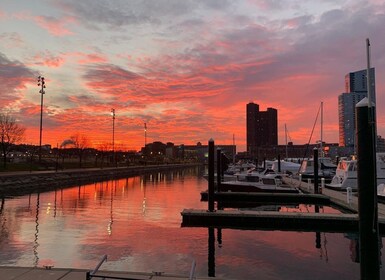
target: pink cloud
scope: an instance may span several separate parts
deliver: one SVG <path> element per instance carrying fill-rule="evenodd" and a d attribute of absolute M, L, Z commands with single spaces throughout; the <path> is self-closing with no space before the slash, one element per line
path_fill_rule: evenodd
<path fill-rule="evenodd" d="M 0 11 L 0 20 L 2 20 L 6 18 L 6 16 L 5 11 L 4 13 L 1 9 Z"/>
<path fill-rule="evenodd" d="M 41 16 L 36 16 L 38 17 L 34 17 L 35 22 L 41 27 L 45 29 L 51 34 L 55 36 L 63 36 L 70 35 L 75 34 L 67 28 L 67 25 L 74 23 L 76 21 L 75 19 L 71 17 L 67 17 L 62 19 L 57 19 L 53 17 Z"/>
<path fill-rule="evenodd" d="M 51 68 L 57 68 L 61 66 L 65 63 L 65 59 L 62 55 L 56 56 L 49 52 L 50 51 L 46 51 L 41 53 L 35 55 L 35 56 L 30 59 L 30 64 L 33 65 L 42 65 Z"/>
<path fill-rule="evenodd" d="M 99 63 L 104 63 L 108 61 L 107 57 L 101 54 L 95 54 L 97 53 L 89 54 L 80 53 L 79 55 L 83 57 L 77 61 L 79 62 L 77 63 L 82 64 Z"/>

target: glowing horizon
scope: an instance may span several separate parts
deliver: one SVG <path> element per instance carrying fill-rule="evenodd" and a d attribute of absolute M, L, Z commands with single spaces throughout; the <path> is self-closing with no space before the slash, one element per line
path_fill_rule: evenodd
<path fill-rule="evenodd" d="M 304 144 L 308 142 L 320 103 L 324 103 L 323 140 L 330 143 L 338 143 L 338 97 L 344 90 L 344 76 L 350 72 L 366 69 L 365 39 L 370 38 L 372 49 L 372 65 L 376 70 L 377 114 L 378 134 L 385 135 L 385 99 L 380 97 L 385 87 L 385 41 L 381 36 L 385 20 L 385 3 L 381 1 L 339 1 L 320 3 L 316 1 L 278 1 L 246 0 L 234 2 L 225 0 L 197 1 L 160 0 L 126 1 L 51 1 L 38 0 L 33 3 L 5 0 L 0 7 L 0 37 L 3 43 L 0 47 L 0 98 L 3 112 L 9 112 L 27 129 L 24 144 L 39 144 L 40 98 L 37 76 L 42 75 L 46 81 L 46 92 L 44 96 L 43 143 L 55 147 L 76 133 L 85 134 L 95 147 L 112 141 L 112 128 L 111 107 L 116 109 L 115 130 L 115 146 L 130 150 L 140 150 L 144 145 L 144 123 L 147 123 L 147 143 L 157 141 L 188 145 L 205 144 L 211 137 L 219 144 L 232 145 L 234 134 L 238 152 L 246 149 L 246 104 L 252 101 L 260 105 L 261 110 L 271 107 L 278 110 L 279 145 L 285 143 L 285 123 L 293 144 Z M 311 144 L 320 139 L 320 129 L 316 129 Z"/>

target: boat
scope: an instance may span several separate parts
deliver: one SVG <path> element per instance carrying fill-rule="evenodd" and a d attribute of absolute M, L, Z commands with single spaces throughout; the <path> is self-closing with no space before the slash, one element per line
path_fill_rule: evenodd
<path fill-rule="evenodd" d="M 273 162 L 272 165 L 271 169 L 278 173 L 279 173 L 278 169 L 280 169 L 280 172 L 285 174 L 290 175 L 298 174 L 301 164 L 293 162 L 282 160 L 280 162 L 276 161 Z"/>
<path fill-rule="evenodd" d="M 338 190 L 346 190 L 349 186 L 353 191 L 357 191 L 358 187 L 357 186 L 357 159 L 341 159 L 337 167 L 335 176 L 332 178 L 331 182 L 325 185 L 328 188 Z M 384 189 L 383 184 L 385 184 L 385 153 L 376 153 L 376 161 L 378 193 L 379 196 L 383 196 L 385 199 L 385 193 Z"/>
<path fill-rule="evenodd" d="M 237 174 L 244 173 L 246 174 L 249 170 L 253 169 L 257 166 L 255 164 L 247 162 L 239 162 L 234 164 L 230 164 L 228 168 L 223 172 L 222 177 L 222 181 L 232 181 L 237 180 Z M 207 173 L 203 175 L 204 179 L 208 180 L 208 175 Z M 214 173 L 214 176 L 216 182 L 217 180 L 217 173 Z"/>
<path fill-rule="evenodd" d="M 262 167 L 254 168 L 248 170 L 244 172 L 240 172 L 235 174 L 238 181 L 244 181 L 257 182 L 261 180 L 259 179 L 266 178 L 272 178 L 281 179 L 284 177 L 290 176 L 297 173 L 300 166 L 300 164 L 291 162 L 287 162 L 283 160 L 280 161 L 280 168 L 278 165 L 278 161 L 276 160 L 274 161 L 265 161 L 264 166 L 265 164 L 266 168 Z"/>
<path fill-rule="evenodd" d="M 230 181 L 221 183 L 219 187 L 218 191 L 223 192 L 256 192 L 289 193 L 299 193 L 300 191 L 296 188 L 294 188 L 289 186 L 283 185 L 281 180 L 274 178 L 261 178 L 259 182 L 239 181 Z"/>
<path fill-rule="evenodd" d="M 327 183 L 331 182 L 336 172 L 337 165 L 335 165 L 329 157 L 319 157 L 318 160 L 318 175 L 319 179 L 324 178 Z M 300 176 L 301 175 L 302 179 L 313 179 L 314 177 L 314 161 L 313 157 L 308 159 L 304 159 L 301 164 L 299 171 Z"/>

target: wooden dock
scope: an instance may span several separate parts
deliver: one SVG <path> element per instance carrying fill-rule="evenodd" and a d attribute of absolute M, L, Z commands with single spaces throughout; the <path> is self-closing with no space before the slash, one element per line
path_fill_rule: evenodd
<path fill-rule="evenodd" d="M 53 268 L 49 269 L 32 267 L 0 267 L 0 279 L 13 280 L 29 280 L 33 279 L 38 280 L 86 280 L 86 270 L 65 268 Z M 144 273 L 146 272 L 123 272 L 103 271 L 99 271 L 91 280 L 108 279 L 120 279 L 143 280 L 147 279 L 156 280 L 186 280 L 191 279 L 188 275 L 184 276 L 171 274 L 160 272 Z M 213 278 L 205 277 L 195 277 L 192 279 L 198 279 L 207 280 Z"/>
<path fill-rule="evenodd" d="M 223 203 L 239 203 L 236 205 L 248 205 L 248 203 L 275 204 L 295 203 L 302 204 L 329 205 L 334 208 L 338 208 L 342 213 L 335 214 L 315 213 L 303 213 L 268 211 L 217 210 L 213 211 L 186 209 L 181 213 L 182 217 L 182 227 L 207 227 L 230 228 L 258 230 L 275 230 L 325 232 L 358 232 L 359 227 L 358 206 L 358 197 L 354 194 L 348 196 L 346 192 L 342 192 L 324 188 L 322 190 L 322 194 L 313 194 L 313 185 L 290 178 L 284 178 L 284 183 L 290 186 L 298 188 L 304 193 L 300 194 L 252 193 L 217 192 L 213 195 L 220 206 Z M 385 204 L 378 203 L 379 225 L 379 231 L 381 236 L 385 236 Z M 206 193 L 201 194 L 203 201 L 206 197 Z"/>

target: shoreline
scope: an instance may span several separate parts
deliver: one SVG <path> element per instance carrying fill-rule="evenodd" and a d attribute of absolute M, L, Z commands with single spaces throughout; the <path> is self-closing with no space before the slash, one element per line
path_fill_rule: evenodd
<path fill-rule="evenodd" d="M 195 164 L 175 164 L 159 165 L 139 166 L 108 168 L 73 169 L 67 170 L 50 171 L 14 172 L 0 173 L 0 197 L 6 197 L 26 195 L 27 194 L 54 190 L 58 188 L 66 188 L 78 185 L 88 184 L 98 182 L 114 179 L 118 179 L 136 176 L 153 172 L 166 171 L 198 166 L 201 164 L 193 163 Z"/>

